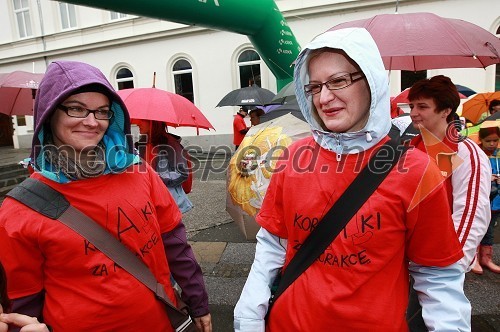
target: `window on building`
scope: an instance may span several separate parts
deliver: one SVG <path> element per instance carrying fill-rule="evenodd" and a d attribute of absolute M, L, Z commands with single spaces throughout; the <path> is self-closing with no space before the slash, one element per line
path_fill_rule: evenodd
<path fill-rule="evenodd" d="M 61 24 L 63 29 L 76 28 L 76 18 L 75 5 L 66 3 L 59 3 L 59 7 L 61 18 Z"/>
<path fill-rule="evenodd" d="M 193 72 L 192 67 L 189 61 L 185 59 L 178 59 L 174 64 L 172 70 L 174 81 L 175 93 L 181 95 L 189 100 L 194 103 L 194 99 L 193 78 L 192 74 Z"/>
<path fill-rule="evenodd" d="M 421 71 L 401 71 L 401 91 L 405 90 L 405 89 L 410 87 L 416 82 L 419 80 L 427 78 L 427 72 L 428 71 L 425 70 Z"/>
<path fill-rule="evenodd" d="M 240 87 L 245 87 L 250 86 L 254 84 L 261 86 L 261 65 L 262 61 L 258 53 L 252 50 L 244 50 L 238 58 L 238 62 L 240 83 Z"/>
<path fill-rule="evenodd" d="M 134 78 L 132 73 L 129 69 L 125 68 L 120 68 L 122 69 L 119 69 L 116 75 L 116 81 L 118 85 L 118 90 L 133 88 L 134 88 Z"/>
<path fill-rule="evenodd" d="M 17 117 L 16 115 L 17 122 L 17 126 L 26 126 L 26 119 L 24 115 L 18 115 Z"/>
<path fill-rule="evenodd" d="M 113 20 L 122 19 L 127 17 L 127 14 L 111 11 L 110 12 L 110 16 L 111 20 Z"/>
<path fill-rule="evenodd" d="M 30 16 L 29 5 L 29 0 L 13 0 L 14 8 L 14 13 L 16 18 L 19 35 L 20 38 L 25 38 L 33 35 Z"/>

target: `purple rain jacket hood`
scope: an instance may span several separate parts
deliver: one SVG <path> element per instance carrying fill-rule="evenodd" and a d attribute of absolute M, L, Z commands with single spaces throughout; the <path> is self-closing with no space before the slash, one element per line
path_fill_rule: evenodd
<path fill-rule="evenodd" d="M 140 161 L 139 157 L 133 154 L 133 144 L 130 129 L 130 118 L 125 105 L 109 82 L 100 70 L 88 64 L 74 61 L 55 61 L 49 65 L 37 92 L 34 109 L 34 123 L 35 129 L 32 143 L 31 160 L 35 170 L 51 180 L 61 183 L 71 182 L 62 172 L 56 169 L 49 163 L 43 159 L 43 147 L 47 133 L 49 121 L 57 106 L 78 90 L 89 85 L 99 85 L 99 90 L 110 98 L 111 110 L 115 113 L 109 121 L 109 126 L 102 140 L 106 148 L 106 167 L 104 174 L 123 172 L 129 166 Z"/>

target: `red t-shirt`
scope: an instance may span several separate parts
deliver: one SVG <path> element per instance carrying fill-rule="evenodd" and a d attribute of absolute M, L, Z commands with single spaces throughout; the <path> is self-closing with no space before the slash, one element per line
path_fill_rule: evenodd
<path fill-rule="evenodd" d="M 58 221 L 47 218 L 14 200 L 6 198 L 0 211 L 0 259 L 6 267 L 9 279 L 9 294 L 13 299 L 37 293 L 44 289 L 46 293 L 43 314 L 46 323 L 58 331 L 172 331 L 165 309 L 149 289 L 121 268 L 82 237 Z M 129 167 L 123 174 L 101 176 L 96 178 L 76 181 L 66 184 L 59 184 L 46 179 L 36 173 L 31 176 L 48 184 L 60 192 L 76 207 L 92 218 L 116 237 L 144 261 L 163 285 L 168 296 L 175 301 L 170 281 L 170 272 L 160 234 L 171 230 L 180 222 L 181 214 L 164 184 L 150 166 L 145 163 Z"/>
<path fill-rule="evenodd" d="M 407 153 L 324 253 L 290 286 L 276 302 L 270 315 L 266 331 L 329 331 L 407 331 L 405 312 L 408 300 L 408 260 L 424 265 L 447 266 L 459 260 L 463 254 L 454 229 L 444 187 L 440 185 L 410 210 L 419 181 L 426 170 L 440 177 L 438 170 L 425 154 L 417 150 L 412 150 Z M 257 217 L 259 224 L 275 235 L 288 239 L 285 267 L 314 227 L 352 181 L 365 164 L 374 149 L 368 151 L 363 155 L 343 155 L 341 162 L 337 162 L 335 154 L 318 147 L 312 138 L 305 138 L 289 147 L 290 154 L 285 153 L 277 168 L 286 167 L 273 174 L 262 208 Z"/>
<path fill-rule="evenodd" d="M 234 116 L 233 125 L 233 134 L 234 132 L 233 143 L 235 145 L 240 145 L 245 136 L 245 134 L 241 134 L 240 131 L 243 130 L 247 129 L 247 127 L 243 117 L 241 115 L 237 114 Z"/>

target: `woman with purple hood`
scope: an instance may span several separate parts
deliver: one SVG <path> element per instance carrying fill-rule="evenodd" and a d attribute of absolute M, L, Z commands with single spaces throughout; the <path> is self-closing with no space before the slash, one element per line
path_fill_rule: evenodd
<path fill-rule="evenodd" d="M 200 268 L 188 243 L 181 215 L 174 200 L 155 171 L 134 154 L 130 131 L 130 119 L 125 105 L 103 74 L 96 68 L 84 63 L 68 61 L 58 61 L 50 64 L 38 90 L 34 111 L 35 127 L 31 156 L 34 172 L 31 176 L 63 194 L 70 203 L 108 231 L 142 260 L 162 285 L 168 297 L 176 304 L 174 292 L 170 279 L 171 274 L 182 289 L 182 298 L 187 303 L 199 331 L 212 331 L 211 318 L 208 308 L 208 298 Z M 12 198 L 6 198 L 0 210 L 0 259 L 4 264 L 9 280 L 8 291 L 13 311 L 37 317 L 56 331 L 173 331 L 162 302 L 144 285 L 106 256 L 79 234 L 71 230 L 59 221 L 44 216 Z"/>

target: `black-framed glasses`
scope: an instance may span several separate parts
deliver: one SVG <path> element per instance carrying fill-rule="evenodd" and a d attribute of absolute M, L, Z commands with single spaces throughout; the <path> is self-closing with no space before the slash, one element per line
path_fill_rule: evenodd
<path fill-rule="evenodd" d="M 355 82 L 363 78 L 364 74 L 360 71 L 359 71 L 332 78 L 326 82 L 320 83 L 312 83 L 304 85 L 304 90 L 306 95 L 309 96 L 320 93 L 324 84 L 328 90 L 336 90 L 343 89 L 351 85 Z M 354 76 L 359 75 L 358 78 Z"/>
<path fill-rule="evenodd" d="M 76 118 L 85 118 L 91 113 L 94 115 L 95 119 L 102 120 L 108 120 L 112 118 L 114 114 L 112 110 L 104 108 L 104 109 L 91 110 L 80 106 L 65 106 L 61 104 L 57 106 L 57 107 L 65 112 L 68 116 Z"/>

